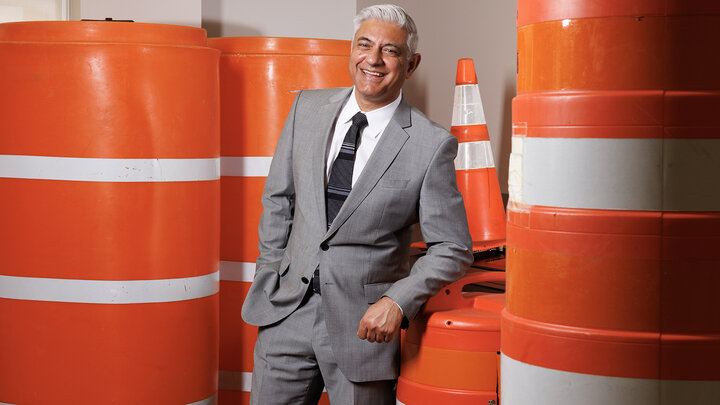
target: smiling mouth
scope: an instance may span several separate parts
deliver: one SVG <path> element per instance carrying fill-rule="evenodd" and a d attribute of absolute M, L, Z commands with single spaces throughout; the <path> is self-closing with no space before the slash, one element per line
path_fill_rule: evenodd
<path fill-rule="evenodd" d="M 383 77 L 385 74 L 362 69 L 361 70 L 364 74 L 376 77 Z"/>

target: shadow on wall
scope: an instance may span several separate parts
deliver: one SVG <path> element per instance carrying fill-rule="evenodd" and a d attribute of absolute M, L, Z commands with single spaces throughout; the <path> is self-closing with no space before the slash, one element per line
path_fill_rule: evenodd
<path fill-rule="evenodd" d="M 427 85 L 426 81 L 420 79 L 415 75 L 406 82 L 403 88 L 403 92 L 404 96 L 409 103 L 417 108 L 421 111 L 426 112 L 427 110 Z M 422 63 L 419 67 L 422 68 Z"/>
<path fill-rule="evenodd" d="M 206 30 L 208 38 L 217 37 L 234 37 L 238 36 L 247 37 L 253 37 L 262 36 L 262 32 L 255 28 L 243 25 L 223 23 L 217 20 L 202 19 L 202 28 Z"/>
<path fill-rule="evenodd" d="M 496 163 L 500 185 L 507 185 L 509 168 L 509 161 L 512 145 L 512 101 L 517 92 L 516 87 L 516 80 L 514 75 L 506 75 L 502 104 L 502 118 L 500 130 L 501 137 L 499 147 L 499 151 L 500 161 Z M 503 202 L 507 205 L 508 193 L 503 193 Z"/>

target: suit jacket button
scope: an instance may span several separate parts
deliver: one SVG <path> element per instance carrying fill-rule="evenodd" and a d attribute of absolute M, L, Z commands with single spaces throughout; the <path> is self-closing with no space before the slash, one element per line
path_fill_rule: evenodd
<path fill-rule="evenodd" d="M 303 276 L 302 278 L 301 276 L 301 280 L 304 284 L 308 284 L 309 282 L 308 278 L 307 278 Z"/>
<path fill-rule="evenodd" d="M 329 247 L 326 242 L 325 244 L 324 241 L 320 246 L 321 250 L 326 251 L 330 248 Z"/>

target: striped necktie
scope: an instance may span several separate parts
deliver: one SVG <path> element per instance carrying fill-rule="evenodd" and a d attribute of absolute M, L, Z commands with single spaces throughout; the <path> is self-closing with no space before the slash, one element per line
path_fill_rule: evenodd
<path fill-rule="evenodd" d="M 353 169 L 355 160 L 355 154 L 358 142 L 360 132 L 364 127 L 368 125 L 367 118 L 362 112 L 359 112 L 352 117 L 352 124 L 345 136 L 340 150 L 331 170 L 326 191 L 326 204 L 327 228 L 329 229 L 336 216 L 350 192 L 352 188 Z M 312 281 L 312 288 L 315 293 L 320 294 L 319 267 L 315 269 Z"/>
<path fill-rule="evenodd" d="M 360 132 L 364 127 L 368 125 L 367 118 L 362 112 L 359 112 L 352 117 L 352 124 L 346 134 L 342 145 L 338 155 L 332 167 L 328 181 L 326 194 L 327 222 L 327 227 L 329 228 L 350 192 L 352 187 L 353 170 L 355 159 L 355 154 Z"/>

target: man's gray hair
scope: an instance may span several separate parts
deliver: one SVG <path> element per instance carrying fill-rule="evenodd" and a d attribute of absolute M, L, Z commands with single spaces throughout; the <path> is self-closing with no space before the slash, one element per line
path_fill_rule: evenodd
<path fill-rule="evenodd" d="M 367 7 L 360 11 L 354 18 L 354 35 L 356 34 L 361 24 L 367 20 L 377 20 L 394 24 L 402 28 L 407 34 L 407 47 L 409 51 L 407 57 L 409 58 L 417 52 L 418 37 L 417 28 L 413 20 L 402 7 L 392 4 L 384 4 L 382 5 L 375 5 Z"/>

